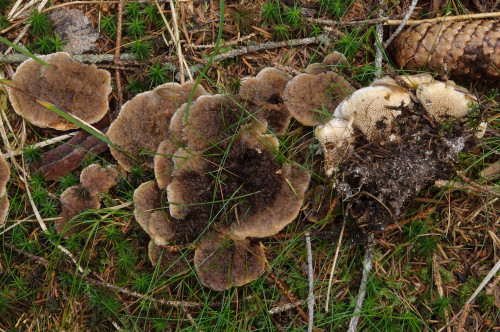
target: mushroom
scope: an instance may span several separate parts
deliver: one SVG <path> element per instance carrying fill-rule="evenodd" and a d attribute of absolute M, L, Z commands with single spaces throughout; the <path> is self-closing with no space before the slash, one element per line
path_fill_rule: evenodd
<path fill-rule="evenodd" d="M 134 214 L 135 218 L 140 225 L 151 238 L 156 245 L 165 245 L 175 237 L 174 223 L 169 220 L 169 212 L 167 204 L 162 204 L 162 195 L 158 187 L 155 182 L 145 182 L 134 191 Z"/>
<path fill-rule="evenodd" d="M 61 117 L 38 103 L 36 98 L 48 102 L 90 124 L 95 123 L 104 117 L 109 107 L 108 102 L 108 97 L 111 92 L 111 77 L 108 71 L 99 69 L 94 65 L 86 65 L 72 60 L 69 54 L 62 52 L 38 57 L 50 65 L 44 66 L 32 59 L 25 60 L 17 69 L 13 77 L 12 85 L 9 89 L 9 98 L 16 113 L 25 117 L 31 123 L 42 128 L 53 128 L 59 130 L 68 130 L 77 128 L 77 126 Z"/>
<path fill-rule="evenodd" d="M 418 98 L 429 115 L 435 120 L 440 121 L 447 117 L 461 118 L 467 115 L 471 109 L 472 106 L 477 103 L 477 99 L 465 88 L 458 86 L 451 80 L 445 82 L 435 81 L 419 85 L 416 93 Z"/>
<path fill-rule="evenodd" d="M 300 74 L 293 78 L 287 85 L 283 94 L 284 102 L 292 116 L 305 126 L 316 126 L 328 119 L 343 99 L 355 91 L 354 87 L 340 75 L 331 70 L 331 58 L 327 57 L 321 64 L 310 65 L 309 72 Z"/>
<path fill-rule="evenodd" d="M 142 163 L 149 168 L 153 168 L 153 156 L 160 142 L 169 138 L 169 134 L 168 130 L 171 118 L 177 108 L 188 101 L 190 94 L 194 87 L 194 82 L 188 82 L 182 85 L 175 83 L 168 83 L 161 85 L 150 91 L 139 94 L 123 105 L 117 118 L 111 125 L 107 133 L 108 137 L 113 144 L 110 148 L 112 155 L 125 170 L 129 171 L 135 162 L 130 156 L 141 159 L 139 163 Z M 206 93 L 205 89 L 199 84 L 194 92 L 194 99 Z M 113 146 L 118 146 L 122 151 L 119 150 Z"/>
<path fill-rule="evenodd" d="M 352 152 L 355 138 L 353 129 L 347 120 L 340 118 L 334 118 L 327 123 L 318 126 L 315 130 L 315 136 L 320 142 L 323 148 L 325 155 L 325 172 L 327 176 L 332 176 L 333 172 L 343 157 Z"/>
<path fill-rule="evenodd" d="M 55 221 L 54 225 L 57 232 L 67 238 L 74 234 L 81 227 L 73 225 L 69 223 L 74 217 L 87 210 L 100 208 L 101 204 L 98 195 L 100 193 L 108 193 L 110 187 L 114 186 L 117 182 L 119 174 L 113 166 L 109 166 L 104 168 L 96 164 L 92 164 L 84 169 L 80 176 L 80 184 L 69 187 L 61 194 L 60 198 L 62 209 L 59 219 Z"/>
<path fill-rule="evenodd" d="M 267 133 L 266 121 L 256 122 L 254 113 L 260 111 L 251 105 L 243 111 L 237 96 L 202 96 L 192 103 L 187 112 L 187 105 L 183 105 L 174 115 L 170 124 L 170 138 L 160 145 L 158 151 L 168 162 L 159 158 L 159 168 L 166 166 L 171 170 L 169 175 L 143 185 L 136 190 L 134 198 L 136 220 L 151 237 L 156 246 L 192 243 L 203 237 L 202 243 L 195 253 L 195 262 L 203 284 L 219 290 L 249 282 L 262 273 L 265 260 L 262 250 L 249 242 L 248 237 L 267 237 L 275 234 L 292 221 L 299 212 L 310 177 L 308 173 L 296 165 L 282 165 L 276 159 L 279 143 L 276 137 Z M 250 264 L 257 267 L 252 273 L 235 275 L 212 285 L 213 276 L 230 273 L 229 269 L 244 266 L 246 260 L 250 260 Z M 209 258 L 215 255 L 232 259 L 214 270 L 208 269 L 214 261 Z M 230 239 L 231 248 L 220 247 L 222 239 Z M 261 258 L 257 260 L 247 256 L 246 251 Z"/>
<path fill-rule="evenodd" d="M 196 249 L 194 257 L 194 264 L 201 282 L 205 286 L 217 291 L 222 291 L 234 286 L 240 286 L 248 283 L 258 278 L 265 268 L 266 260 L 265 254 L 261 243 L 255 244 L 251 243 L 248 239 L 244 240 L 234 241 L 224 235 L 216 233 L 209 233 L 204 238 L 200 245 Z"/>
<path fill-rule="evenodd" d="M 268 130 L 278 135 L 284 134 L 290 122 L 291 116 L 283 101 L 282 97 L 286 84 L 290 81 L 291 77 L 285 73 L 275 68 L 267 67 L 260 71 L 256 77 L 247 77 L 242 79 L 239 94 L 244 100 L 253 103 L 261 109 L 255 115 L 258 120 L 268 123 Z"/>
<path fill-rule="evenodd" d="M 153 266 L 159 265 L 161 269 L 161 273 L 170 276 L 179 275 L 184 274 L 190 271 L 189 260 L 192 260 L 192 255 L 187 255 L 190 257 L 187 257 L 178 251 L 171 251 L 166 248 L 155 244 L 154 241 L 150 241 L 148 245 L 148 256 Z"/>
<path fill-rule="evenodd" d="M 0 154 L 0 226 L 4 223 L 7 217 L 9 206 L 9 202 L 7 193 L 6 188 L 7 190 L 7 184 L 10 178 L 10 170 L 9 165 Z"/>
<path fill-rule="evenodd" d="M 400 115 L 403 107 L 408 107 L 411 103 L 411 97 L 403 88 L 388 81 L 382 81 L 356 91 L 350 96 L 339 104 L 334 113 L 334 117 L 346 119 L 352 122 L 352 126 L 361 131 L 368 140 L 385 139 L 390 135 L 392 128 L 392 123 L 395 118 Z"/>

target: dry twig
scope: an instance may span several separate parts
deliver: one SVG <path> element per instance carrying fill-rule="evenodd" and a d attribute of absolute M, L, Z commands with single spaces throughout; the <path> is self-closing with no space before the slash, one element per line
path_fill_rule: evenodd
<path fill-rule="evenodd" d="M 310 233 L 305 233 L 307 253 L 308 263 L 308 278 L 309 284 L 308 305 L 309 318 L 308 327 L 308 332 L 313 332 L 314 312 L 314 306 L 315 302 L 314 293 L 314 279 L 313 264 L 311 244 Z"/>

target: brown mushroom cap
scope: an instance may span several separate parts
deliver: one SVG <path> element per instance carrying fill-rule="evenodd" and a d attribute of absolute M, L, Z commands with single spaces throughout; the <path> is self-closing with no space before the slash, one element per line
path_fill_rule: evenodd
<path fill-rule="evenodd" d="M 162 194 L 155 182 L 145 182 L 134 191 L 134 215 L 136 220 L 145 231 L 152 239 L 156 245 L 165 245 L 176 236 L 174 225 L 170 222 L 168 214 L 168 207 L 162 203 Z"/>
<path fill-rule="evenodd" d="M 266 207 L 260 208 L 253 213 L 241 214 L 236 222 L 227 227 L 221 227 L 219 230 L 234 239 L 243 239 L 249 237 L 254 237 L 261 238 L 275 235 L 294 220 L 300 211 L 310 179 L 310 174 L 294 164 L 293 166 L 284 166 L 278 171 L 281 175 L 281 180 L 275 197 L 271 198 Z"/>
<path fill-rule="evenodd" d="M 265 254 L 261 244 L 252 244 L 249 240 L 233 241 L 223 235 L 215 233 L 207 234 L 195 251 L 194 262 L 200 280 L 203 285 L 217 291 L 221 291 L 226 290 L 234 286 L 240 286 L 248 283 L 258 278 L 264 272 L 266 261 Z"/>
<path fill-rule="evenodd" d="M 176 109 L 180 107 L 183 103 L 187 102 L 190 94 L 194 86 L 194 82 L 188 82 L 182 85 L 175 83 L 167 83 L 157 87 L 152 91 L 145 92 L 138 95 L 123 105 L 119 115 L 109 128 L 107 135 L 111 142 L 132 156 L 137 157 L 141 160 L 140 164 L 144 163 L 148 168 L 153 168 L 153 157 L 159 144 L 163 141 L 169 139 L 169 129 L 170 120 Z M 134 165 L 134 161 L 124 153 L 110 146 L 111 153 L 122 167 L 128 171 Z M 196 98 L 206 93 L 202 86 L 198 85 L 193 96 Z M 145 155 L 139 156 L 140 152 L 150 153 L 150 155 Z"/>
<path fill-rule="evenodd" d="M 171 157 L 178 148 L 169 141 L 162 141 L 159 145 L 154 158 L 154 172 L 158 187 L 163 190 L 166 189 L 171 180 L 171 174 L 174 165 Z"/>
<path fill-rule="evenodd" d="M 268 67 L 260 71 L 256 77 L 248 77 L 242 79 L 239 95 L 243 100 L 251 102 L 261 108 L 255 115 L 258 120 L 266 122 L 269 130 L 278 135 L 284 134 L 290 122 L 291 117 L 289 111 L 283 103 L 282 97 L 286 84 L 290 81 L 291 77 L 287 74 L 275 68 Z"/>
<path fill-rule="evenodd" d="M 347 58 L 342 54 L 336 51 L 335 51 L 325 56 L 324 60 L 320 63 L 313 63 L 307 66 L 304 72 L 311 74 L 316 74 L 328 72 L 334 70 L 341 73 L 343 69 L 350 67 Z"/>
<path fill-rule="evenodd" d="M 93 164 L 82 170 L 80 177 L 80 182 L 82 186 L 88 189 L 90 193 L 108 193 L 110 187 L 115 186 L 120 175 L 118 171 L 112 166 L 102 167 L 96 164 Z"/>
<path fill-rule="evenodd" d="M 417 98 L 419 99 L 429 115 L 437 121 L 440 121 L 447 117 L 461 118 L 467 115 L 470 110 L 472 105 L 476 103 L 477 99 L 465 88 L 458 86 L 452 81 L 441 82 L 439 81 L 431 81 L 433 82 L 421 84 L 417 90 Z"/>
<path fill-rule="evenodd" d="M 111 77 L 108 71 L 99 69 L 94 65 L 85 65 L 71 59 L 69 54 L 62 52 L 39 57 L 50 65 L 44 66 L 32 59 L 28 59 L 18 67 L 13 77 L 13 88 L 9 88 L 9 98 L 16 113 L 25 116 L 28 121 L 41 128 L 52 128 L 60 130 L 76 129 L 77 126 L 61 117 L 52 111 L 39 104 L 33 96 L 48 102 L 88 123 L 94 123 L 103 118 L 109 108 L 108 97 L 111 92 Z"/>
<path fill-rule="evenodd" d="M 96 209 L 100 208 L 101 204 L 98 197 L 98 193 L 107 193 L 110 187 L 115 185 L 120 174 L 118 172 L 114 166 L 109 166 L 103 169 L 100 165 L 94 164 L 85 168 L 80 175 L 80 180 L 81 184 L 69 187 L 61 194 L 60 198 L 62 210 L 60 218 L 55 221 L 54 225 L 57 232 L 65 237 L 69 237 L 81 228 L 79 225 L 70 225 L 69 221 L 82 212 L 89 209 Z"/>
<path fill-rule="evenodd" d="M 185 116 L 185 110 L 180 110 L 180 114 L 184 126 L 182 132 L 182 140 L 186 143 L 185 147 L 193 151 L 202 151 L 216 144 L 218 144 L 236 132 L 238 128 L 238 124 L 242 118 L 246 116 L 242 108 L 238 103 L 234 96 L 222 95 L 206 95 L 200 97 L 190 105 L 188 116 Z M 183 108 L 187 107 L 184 104 Z"/>
<path fill-rule="evenodd" d="M 0 154 L 0 225 L 4 223 L 8 213 L 9 202 L 6 190 L 7 184 L 10 178 L 10 170 L 9 165 Z"/>
<path fill-rule="evenodd" d="M 58 234 L 62 234 L 66 239 L 82 228 L 81 225 L 70 223 L 73 218 L 86 210 L 93 209 L 97 209 L 101 207 L 97 194 L 91 194 L 88 189 L 79 185 L 75 185 L 68 188 L 61 194 L 60 199 L 62 208 L 62 212 L 59 216 L 60 218 L 55 220 L 54 225 Z"/>
<path fill-rule="evenodd" d="M 188 261 L 192 260 L 192 254 L 187 257 L 180 252 L 174 252 L 167 250 L 163 247 L 155 244 L 154 241 L 150 241 L 148 245 L 148 256 L 153 266 L 159 265 L 161 269 L 161 273 L 167 276 L 171 276 L 185 274 L 190 271 L 190 266 Z"/>
<path fill-rule="evenodd" d="M 354 87 L 341 76 L 332 71 L 328 71 L 324 72 L 317 69 L 311 70 L 314 74 L 308 73 L 299 74 L 288 83 L 283 94 L 283 98 L 286 105 L 292 116 L 305 126 L 315 126 L 321 123 L 332 114 L 341 101 L 355 91 Z"/>

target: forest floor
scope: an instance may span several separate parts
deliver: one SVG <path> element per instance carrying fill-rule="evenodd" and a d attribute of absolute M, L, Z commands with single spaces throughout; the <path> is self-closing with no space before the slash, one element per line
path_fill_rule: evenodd
<path fill-rule="evenodd" d="M 69 140 L 67 133 L 34 127 L 13 111 L 3 91 L 0 98 L 3 129 L 6 134 L 0 145 L 12 172 L 7 191 L 11 203 L 6 223 L 0 229 L 1 238 L 0 273 L 0 331 L 168 331 L 172 330 L 193 331 L 304 331 L 310 323 L 308 253 L 311 257 L 314 300 L 313 331 L 347 331 L 353 316 L 359 316 L 358 331 L 500 331 L 500 275 L 493 270 L 500 257 L 500 178 L 492 167 L 500 158 L 500 89 L 483 82 L 460 82 L 478 97 L 483 120 L 488 122 L 488 131 L 478 146 L 459 155 L 455 177 L 443 186 L 427 188 L 404 205 L 404 218 L 370 235 L 354 220 L 346 218 L 337 198 L 327 202 L 329 215 L 313 223 L 307 219 L 304 212 L 277 235 L 262 240 L 268 260 L 264 273 L 252 283 L 217 293 L 201 285 L 194 269 L 186 274 L 168 277 L 148 259 L 149 237 L 134 220 L 133 191 L 143 182 L 154 179 L 153 171 L 137 166 L 102 198 L 104 208 L 83 212 L 84 230 L 66 239 L 56 233 L 53 226 L 61 211 L 59 197 L 65 189 L 78 183 L 81 170 L 91 163 L 116 164 L 108 149 L 84 154 L 78 167 L 51 181 L 37 171 L 45 155 L 61 143 L 49 139 Z M 48 17 L 58 8 L 78 9 L 88 17 L 99 35 L 88 52 L 98 58 L 97 67 L 111 71 L 113 88 L 107 122 L 114 120 L 124 102 L 165 82 L 195 79 L 206 69 L 200 83 L 209 93 L 236 92 L 243 77 L 254 76 L 263 68 L 272 66 L 296 76 L 309 64 L 320 61 L 335 50 L 347 56 L 352 75 L 346 78 L 357 88 L 370 84 L 376 76 L 376 27 L 382 27 L 385 40 L 393 34 L 410 7 L 410 1 L 335 0 L 177 1 L 32 1 L 0 0 L 0 35 L 38 55 L 62 50 L 66 43 Z M 418 20 L 448 15 L 477 14 L 499 11 L 498 1 L 452 0 L 419 1 L 410 18 Z M 4 78 L 11 78 L 20 61 L 8 53 L 0 56 Z M 292 122 L 294 137 L 283 144 L 295 145 L 303 136 L 312 140 L 312 128 Z M 383 50 L 384 73 L 395 66 L 391 49 Z M 361 286 L 366 292 L 359 314 L 355 306 Z M 366 280 L 362 281 L 363 267 L 372 264 Z M 6 150 L 16 153 L 14 164 Z M 337 262 L 329 289 L 333 261 Z M 324 186 L 319 176 L 311 183 Z M 2 54 L 8 46 L 0 44 Z"/>

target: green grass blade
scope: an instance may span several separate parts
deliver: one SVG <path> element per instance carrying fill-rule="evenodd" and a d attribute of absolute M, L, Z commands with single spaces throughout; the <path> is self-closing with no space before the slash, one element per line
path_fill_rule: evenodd
<path fill-rule="evenodd" d="M 6 44 L 19 52 L 36 61 L 45 66 L 49 66 L 49 64 L 41 59 L 37 57 L 25 49 L 21 48 L 20 46 L 16 45 L 8 40 L 1 36 L 0 37 L 0 42 L 2 42 Z"/>

